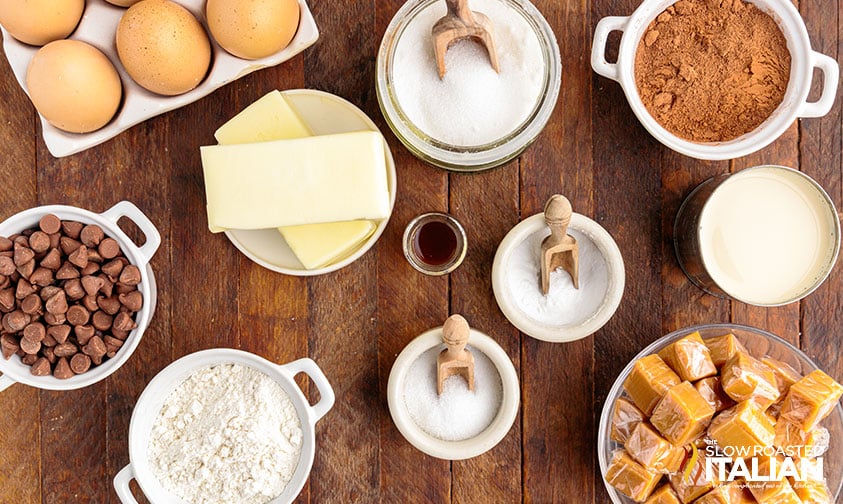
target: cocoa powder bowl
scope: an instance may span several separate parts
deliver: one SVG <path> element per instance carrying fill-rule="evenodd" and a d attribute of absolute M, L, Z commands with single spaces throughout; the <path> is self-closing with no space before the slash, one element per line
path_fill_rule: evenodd
<path fill-rule="evenodd" d="M 713 160 L 726 160 L 748 155 L 768 145 L 784 133 L 797 118 L 820 117 L 828 113 L 834 103 L 839 77 L 838 63 L 832 58 L 812 50 L 804 22 L 795 6 L 788 0 L 748 0 L 755 6 L 772 17 L 782 32 L 791 56 L 790 77 L 782 101 L 766 120 L 753 130 L 732 140 L 719 142 L 695 142 L 684 139 L 664 128 L 648 111 L 643 102 L 636 84 L 635 71 L 636 52 L 650 23 L 678 0 L 644 0 L 631 16 L 611 16 L 601 19 L 594 32 L 591 61 L 594 71 L 620 84 L 633 111 L 647 131 L 664 145 L 680 153 L 700 159 Z M 613 30 L 622 32 L 616 64 L 606 61 L 606 47 L 609 35 Z M 823 75 L 822 93 L 817 101 L 808 101 L 814 69 L 819 69 Z"/>

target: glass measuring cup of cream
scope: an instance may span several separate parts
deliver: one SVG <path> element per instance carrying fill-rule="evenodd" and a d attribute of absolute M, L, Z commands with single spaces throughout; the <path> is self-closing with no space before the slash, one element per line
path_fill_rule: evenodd
<path fill-rule="evenodd" d="M 840 223 L 836 209 L 831 199 L 818 183 L 803 173 L 786 167 L 765 165 L 751 168 L 729 175 L 722 175 L 703 182 L 690 194 L 680 208 L 675 221 L 674 240 L 678 261 L 686 275 L 699 287 L 712 294 L 760 306 L 778 306 L 802 299 L 816 289 L 827 277 L 835 264 L 840 246 Z"/>

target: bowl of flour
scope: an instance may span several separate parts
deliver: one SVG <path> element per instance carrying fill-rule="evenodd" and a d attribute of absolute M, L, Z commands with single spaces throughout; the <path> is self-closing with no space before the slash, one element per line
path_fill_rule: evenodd
<path fill-rule="evenodd" d="M 129 464 L 118 473 L 114 480 L 116 492 L 122 503 L 137 503 L 128 486 L 134 478 L 150 502 L 173 504 L 219 504 L 236 502 L 246 504 L 279 504 L 292 502 L 303 488 L 312 466 L 315 453 L 315 425 L 333 406 L 335 396 L 327 379 L 315 362 L 305 358 L 281 366 L 251 353 L 233 349 L 210 349 L 190 354 L 169 365 L 149 383 L 136 404 L 129 427 Z M 318 389 L 320 400 L 312 406 L 294 380 L 298 373 L 304 373 Z"/>

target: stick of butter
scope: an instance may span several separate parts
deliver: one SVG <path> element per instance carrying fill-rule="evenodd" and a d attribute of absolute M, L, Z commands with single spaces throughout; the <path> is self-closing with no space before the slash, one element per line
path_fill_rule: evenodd
<path fill-rule="evenodd" d="M 378 132 L 361 131 L 348 133 L 246 144 L 207 146 L 200 147 L 204 171 L 209 227 L 214 233 L 227 228 L 242 229 L 260 229 L 294 225 L 362 219 L 381 219 L 388 216 L 389 206 L 383 139 Z"/>
<path fill-rule="evenodd" d="M 376 228 L 375 222 L 367 220 L 357 220 L 339 222 L 282 227 L 278 229 L 294 253 L 306 269 L 314 269 L 326 266 L 346 256 L 370 237 Z"/>
<path fill-rule="evenodd" d="M 274 90 L 259 99 L 247 107 L 219 128 L 214 134 L 219 144 L 227 145 L 306 137 L 313 136 L 311 132 L 285 98 L 278 90 Z"/>

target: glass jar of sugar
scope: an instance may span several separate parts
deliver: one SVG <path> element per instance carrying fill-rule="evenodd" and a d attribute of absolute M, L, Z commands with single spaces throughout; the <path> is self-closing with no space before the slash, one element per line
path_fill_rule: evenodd
<path fill-rule="evenodd" d="M 453 44 L 446 54 L 447 74 L 440 80 L 436 65 L 431 30 L 436 21 L 446 14 L 446 3 L 441 0 L 410 0 L 399 9 L 387 29 L 378 54 L 376 89 L 381 110 L 393 132 L 414 155 L 431 164 L 455 171 L 477 171 L 498 166 L 515 158 L 534 141 L 547 123 L 558 98 L 561 82 L 561 59 L 554 33 L 541 13 L 528 0 L 471 0 L 470 8 L 491 18 L 500 64 L 499 75 L 491 66 L 484 48 L 475 42 L 463 41 Z"/>

